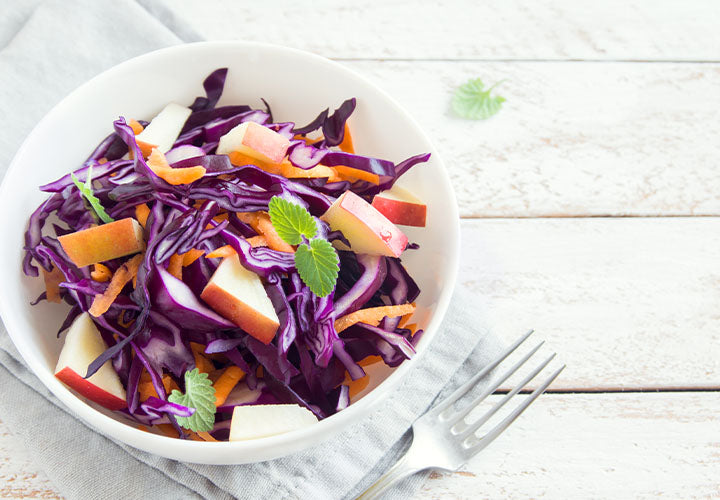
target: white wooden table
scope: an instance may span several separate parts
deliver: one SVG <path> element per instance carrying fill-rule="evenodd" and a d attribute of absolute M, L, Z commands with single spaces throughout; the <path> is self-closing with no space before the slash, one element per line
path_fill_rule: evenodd
<path fill-rule="evenodd" d="M 248 3 L 243 21 L 222 14 L 224 1 L 214 9 L 190 0 L 167 0 L 166 24 L 190 23 L 206 38 L 230 37 L 286 44 L 334 58 L 378 83 L 409 110 L 434 140 L 447 165 L 459 199 L 464 241 L 460 286 L 473 291 L 496 332 L 510 339 L 527 327 L 534 327 L 569 366 L 552 389 L 497 441 L 459 473 L 431 475 L 416 498 L 546 497 L 551 498 L 720 497 L 720 32 L 720 3 L 709 1 L 580 1 L 546 0 L 541 2 L 448 0 L 422 6 L 421 2 L 357 0 L 344 6 L 334 1 Z M 53 498 L 58 495 L 5 426 L 0 425 L 0 496 Z M 490 82 L 506 79 L 499 92 L 509 100 L 499 114 L 487 122 L 467 122 L 451 117 L 449 99 L 454 88 L 474 76 Z"/>

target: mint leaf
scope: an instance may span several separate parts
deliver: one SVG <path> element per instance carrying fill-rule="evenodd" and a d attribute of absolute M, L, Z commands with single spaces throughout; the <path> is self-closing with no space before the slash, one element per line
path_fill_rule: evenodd
<path fill-rule="evenodd" d="M 167 399 L 172 403 L 179 404 L 190 408 L 194 408 L 195 412 L 189 417 L 175 417 L 179 425 L 187 429 L 197 432 L 208 432 L 212 430 L 214 425 L 216 409 L 215 402 L 216 401 L 215 390 L 210 379 L 206 373 L 201 373 L 196 367 L 193 370 L 185 372 L 185 392 L 184 394 L 177 390 L 173 390 Z"/>
<path fill-rule="evenodd" d="M 277 196 L 271 198 L 269 205 L 269 213 L 272 224 L 278 234 L 284 241 L 290 245 L 299 245 L 302 241 L 302 235 L 309 239 L 314 237 L 317 232 L 317 226 L 315 221 L 309 212 L 302 206 L 295 204 Z"/>
<path fill-rule="evenodd" d="M 71 172 L 71 178 L 73 182 L 83 196 L 89 203 L 96 215 L 105 223 L 114 222 L 114 219 L 107 214 L 99 199 L 93 194 L 92 185 L 92 167 L 89 166 L 87 178 L 85 184 L 81 183 L 75 174 Z"/>
<path fill-rule="evenodd" d="M 335 250 L 327 240 L 321 239 L 316 239 L 309 242 L 309 246 L 305 244 L 298 246 L 295 255 L 295 264 L 299 274 L 304 283 L 308 286 L 313 293 L 319 297 L 323 297 L 329 294 L 334 288 L 337 278 L 339 270 L 339 259 Z"/>
<path fill-rule="evenodd" d="M 479 79 L 472 79 L 457 89 L 452 101 L 452 108 L 457 115 L 463 118 L 477 120 L 486 119 L 496 114 L 501 109 L 502 103 L 507 100 L 500 96 L 490 96 L 490 92 L 501 83 L 500 81 L 485 91 L 483 82 Z"/>

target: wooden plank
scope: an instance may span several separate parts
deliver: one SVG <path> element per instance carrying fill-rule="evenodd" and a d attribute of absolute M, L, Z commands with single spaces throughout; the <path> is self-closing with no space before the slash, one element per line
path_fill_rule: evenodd
<path fill-rule="evenodd" d="M 62 498 L 44 474 L 34 463 L 20 440 L 14 437 L 4 423 L 0 420 L 0 498 L 32 498 L 51 499 Z"/>
<path fill-rule="evenodd" d="M 720 64 L 535 63 L 449 63 L 355 62 L 346 64 L 384 88 L 413 115 L 437 147 L 447 167 L 457 194 L 461 214 L 466 217 L 508 217 L 628 215 L 720 215 L 720 177 L 716 174 L 720 148 Z M 508 99 L 501 111 L 489 121 L 473 122 L 453 117 L 448 106 L 455 87 L 476 76 L 489 83 L 504 80 L 498 92 Z"/>
<path fill-rule="evenodd" d="M 717 419 L 720 408 L 718 393 L 666 393 L 652 394 L 544 395 L 499 438 L 458 473 L 432 473 L 416 496 L 418 500 L 445 498 L 460 500 L 486 498 L 545 498 L 552 499 L 587 498 L 718 498 L 720 494 L 720 426 Z"/>
<path fill-rule="evenodd" d="M 142 1 L 168 23 L 193 27 L 202 37 L 259 41 L 292 46 L 333 58 L 416 59 L 465 59 L 502 60 L 514 59 L 685 60 L 718 60 L 720 41 L 720 9 L 716 3 L 699 0 L 680 2 L 669 0 L 614 0 L 605 2 L 548 0 L 538 2 L 451 0 L 409 3 L 402 0 L 338 2 L 331 0 L 316 1 L 311 5 L 288 1 L 239 3 L 228 0 L 202 3 L 189 0 L 162 0 L 166 9 L 158 10 L 155 2 Z"/>
<path fill-rule="evenodd" d="M 557 352 L 567 368 L 553 386 L 557 390 L 700 388 L 720 388 L 720 233 L 720 218 L 587 218 L 583 219 L 516 219 L 464 220 L 462 224 L 462 255 L 458 285 L 476 295 L 480 320 L 509 342 L 530 328 L 536 328 L 536 338 L 547 340 L 547 348 Z"/>

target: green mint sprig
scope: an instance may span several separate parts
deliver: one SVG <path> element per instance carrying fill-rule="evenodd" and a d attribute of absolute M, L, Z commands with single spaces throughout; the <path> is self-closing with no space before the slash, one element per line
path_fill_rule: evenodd
<path fill-rule="evenodd" d="M 298 245 L 294 258 L 296 268 L 302 280 L 317 297 L 323 297 L 329 294 L 334 289 L 339 271 L 339 258 L 337 252 L 327 240 L 315 237 L 317 233 L 317 224 L 311 215 L 305 208 L 275 195 L 270 201 L 268 210 L 272 224 L 279 236 L 287 243 L 291 245 Z"/>
<path fill-rule="evenodd" d="M 490 94 L 493 89 L 499 85 L 502 81 L 497 83 L 486 90 L 481 79 L 477 78 L 468 81 L 457 89 L 452 100 L 452 110 L 459 116 L 463 118 L 475 120 L 483 120 L 489 118 L 499 112 L 506 99 L 500 96 L 491 96 Z"/>
<path fill-rule="evenodd" d="M 107 214 L 99 199 L 94 194 L 92 188 L 92 165 L 88 169 L 87 179 L 84 184 L 82 183 L 74 173 L 71 173 L 71 179 L 82 195 L 89 203 L 92 209 L 99 218 L 105 223 L 114 222 L 114 219 Z"/>
<path fill-rule="evenodd" d="M 175 417 L 179 425 L 192 431 L 199 432 L 208 432 L 212 430 L 214 425 L 216 410 L 215 401 L 216 403 L 215 389 L 212 384 L 212 382 L 208 377 L 207 373 L 202 373 L 196 368 L 185 372 L 185 394 L 181 393 L 178 389 L 172 391 L 168 398 L 169 402 L 196 409 L 190 417 Z"/>

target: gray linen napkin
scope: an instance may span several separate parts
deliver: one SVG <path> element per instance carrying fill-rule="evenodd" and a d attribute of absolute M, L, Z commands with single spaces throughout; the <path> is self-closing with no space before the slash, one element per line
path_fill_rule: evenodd
<path fill-rule="evenodd" d="M 0 417 L 24 442 L 36 463 L 41 467 L 59 491 L 67 498 L 276 498 L 351 499 L 364 490 L 396 460 L 408 443 L 410 424 L 427 409 L 439 392 L 447 392 L 461 380 L 496 356 L 503 344 L 482 327 L 482 313 L 462 293 L 456 293 L 444 324 L 429 351 L 377 411 L 321 445 L 283 459 L 243 466 L 213 466 L 182 463 L 147 454 L 97 434 L 74 417 L 29 371 L 0 324 Z M 126 59 L 157 48 L 198 39 L 190 27 L 181 27 L 163 6 L 147 0 L 141 5 L 132 1 L 27 1 L 0 0 L 0 10 L 11 13 L 0 20 L 0 115 L 14 126 L 0 134 L 0 176 L 5 172 L 10 159 L 34 124 L 60 99 L 78 85 L 103 70 Z M 397 485 L 388 497 L 403 498 L 413 493 L 425 476 L 417 475 Z"/>

